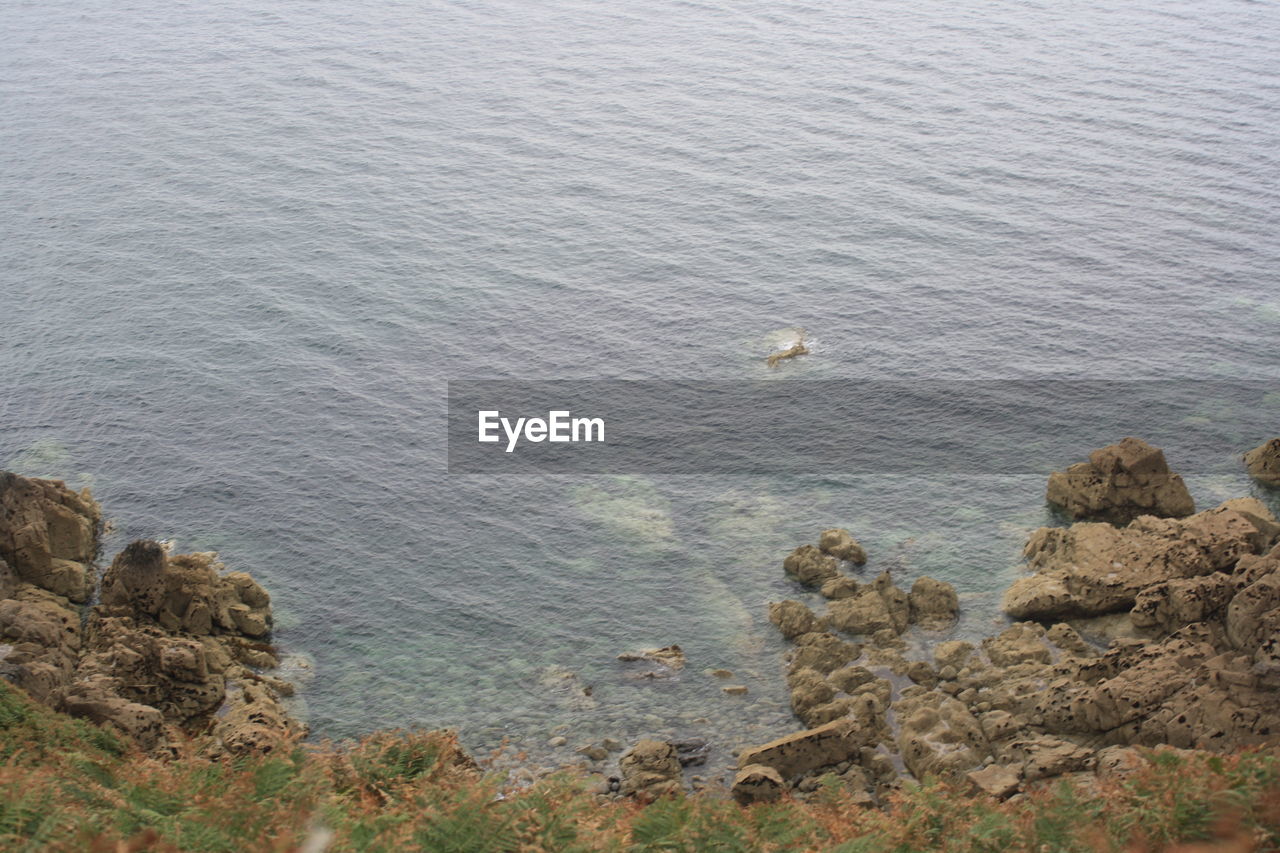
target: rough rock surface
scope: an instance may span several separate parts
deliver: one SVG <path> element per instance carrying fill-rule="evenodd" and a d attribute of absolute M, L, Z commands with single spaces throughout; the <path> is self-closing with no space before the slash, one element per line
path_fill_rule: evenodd
<path fill-rule="evenodd" d="M 736 775 L 732 785 L 732 794 L 739 803 L 745 804 L 776 801 L 786 789 L 785 782 L 777 770 L 768 766 L 757 764 L 744 766 Z"/>
<path fill-rule="evenodd" d="M 1280 489 L 1280 438 L 1273 438 L 1243 456 L 1249 475 L 1265 485 Z"/>
<path fill-rule="evenodd" d="M 1252 498 L 1227 502 L 1217 507 L 1180 520 L 1141 516 L 1122 529 L 1103 523 L 1076 523 L 1068 529 L 1041 528 L 1031 535 L 1023 554 L 1036 574 L 1016 580 L 1004 597 L 1004 610 L 1017 619 L 1058 619 L 1105 614 L 1132 608 L 1139 592 L 1160 582 L 1208 575 L 1230 569 L 1241 557 L 1262 552 L 1274 539 L 1280 528 L 1265 506 Z"/>
<path fill-rule="evenodd" d="M 913 584 L 909 594 L 910 619 L 911 623 L 937 627 L 944 626 L 956 618 L 959 611 L 958 596 L 956 590 L 951 584 L 926 577 L 921 577 Z"/>
<path fill-rule="evenodd" d="M 810 633 L 820 630 L 820 622 L 810 609 L 802 603 L 794 600 L 788 600 L 771 604 L 769 608 L 769 619 L 787 639 L 793 639 L 803 634 Z"/>
<path fill-rule="evenodd" d="M 813 545 L 803 545 L 794 550 L 784 561 L 784 568 L 787 573 L 794 576 L 802 584 L 808 586 L 820 586 L 826 581 L 838 575 L 838 562 L 835 557 L 825 554 Z"/>
<path fill-rule="evenodd" d="M 19 580 L 62 596 L 75 603 L 86 601 L 94 582 L 90 566 L 97 552 L 97 531 L 101 516 L 99 507 L 86 490 L 77 493 L 70 491 L 62 482 L 21 477 L 9 472 L 0 472 L 0 558 L 6 562 Z"/>
<path fill-rule="evenodd" d="M 209 754 L 267 751 L 302 734 L 304 729 L 287 714 L 280 698 L 289 686 L 255 670 L 277 665 L 270 647 L 260 644 L 271 629 L 270 596 L 246 573 L 221 574 L 212 553 L 169 557 L 157 542 L 133 542 L 116 557 L 102 580 L 101 603 L 85 613 L 79 605 L 93 593 L 100 509 L 86 491 L 76 494 L 59 482 L 31 479 L 0 471 L 0 674 L 48 706 L 119 730 L 148 751 L 163 752 L 186 735 L 202 735 L 201 748 Z"/>
<path fill-rule="evenodd" d="M 853 718 L 844 718 L 812 729 L 791 734 L 739 754 L 739 768 L 745 768 L 752 765 L 763 765 L 775 769 L 785 780 L 813 769 L 847 760 L 856 755 L 867 742 L 867 732 Z"/>
<path fill-rule="evenodd" d="M 1170 471 L 1162 451 L 1137 438 L 1127 437 L 1120 442 L 1091 452 L 1088 462 L 1079 463 L 1049 476 L 1047 502 L 1063 509 L 1070 517 L 1078 519 L 1097 519 L 1115 523 L 1126 523 L 1143 514 L 1176 518 L 1191 515 L 1196 509 L 1182 477 Z"/>
<path fill-rule="evenodd" d="M 832 528 L 821 533 L 818 547 L 821 551 L 842 560 L 846 560 L 858 565 L 866 564 L 867 556 L 865 549 L 847 530 Z"/>
<path fill-rule="evenodd" d="M 678 792 L 681 788 L 682 771 L 676 747 L 668 742 L 653 740 L 641 740 L 621 757 L 619 764 L 622 776 L 621 793 L 643 799 L 651 799 Z"/>

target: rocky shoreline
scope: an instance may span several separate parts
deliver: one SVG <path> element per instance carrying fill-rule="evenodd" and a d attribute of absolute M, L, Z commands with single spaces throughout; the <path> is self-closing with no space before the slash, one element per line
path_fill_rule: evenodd
<path fill-rule="evenodd" d="M 305 727 L 290 717 L 282 701 L 293 687 L 267 673 L 278 665 L 276 652 L 267 642 L 272 623 L 269 594 L 245 572 L 222 573 L 213 553 L 169 555 L 158 542 L 134 541 L 114 558 L 98 585 L 93 564 L 99 553 L 101 510 L 86 489 L 76 494 L 59 481 L 31 479 L 0 471 L 0 676 L 19 686 L 42 704 L 126 734 L 144 751 L 160 756 L 184 754 L 193 742 L 198 752 L 212 757 L 270 751 L 305 734 Z"/>
<path fill-rule="evenodd" d="M 784 569 L 799 585 L 818 591 L 827 604 L 821 613 L 793 599 L 770 605 L 769 619 L 790 643 L 785 677 L 795 715 L 805 729 L 769 743 L 737 750 L 737 775 L 722 782 L 743 803 L 807 796 L 831 783 L 853 791 L 867 805 L 880 805 L 906 779 L 936 776 L 1006 799 L 1065 776 L 1085 784 L 1138 767 L 1136 747 L 1231 751 L 1280 739 L 1280 524 L 1261 501 L 1243 497 L 1197 513 L 1185 485 L 1157 449 L 1133 438 L 1094 452 L 1088 460 L 1051 475 L 1046 498 L 1076 523 L 1034 531 L 1025 549 L 1029 573 L 1010 586 L 1002 604 L 1014 624 L 977 644 L 943 639 L 960 606 L 952 585 L 925 577 L 900 590 L 887 572 L 869 581 L 854 576 L 867 553 L 848 531 L 831 529 L 785 558 Z M 86 490 L 76 494 L 61 483 L 0 472 L 0 675 L 51 708 L 113 728 L 156 756 L 265 754 L 305 737 L 307 728 L 287 713 L 291 685 L 272 674 L 280 659 L 270 643 L 271 597 L 247 573 L 225 572 L 213 554 L 170 555 L 158 542 L 136 541 L 122 550 L 97 580 L 101 510 Z M 607 739 L 578 750 L 598 796 L 649 799 L 686 788 L 685 775 L 706 759 L 706 743 L 645 740 L 629 748 Z M 1280 485 L 1280 438 L 1247 454 L 1248 471 L 1265 486 Z M 684 665 L 677 646 L 636 654 L 661 668 Z M 938 638 L 923 656 L 907 651 L 906 634 Z"/>

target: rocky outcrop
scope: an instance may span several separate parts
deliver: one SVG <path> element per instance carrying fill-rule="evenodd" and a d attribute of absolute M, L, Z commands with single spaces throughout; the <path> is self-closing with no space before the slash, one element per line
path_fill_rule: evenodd
<path fill-rule="evenodd" d="M 835 557 L 825 554 L 813 545 L 804 545 L 795 549 L 784 561 L 784 570 L 806 586 L 821 586 L 823 582 L 838 575 L 838 562 Z"/>
<path fill-rule="evenodd" d="M 864 547 L 853 537 L 849 531 L 842 529 L 834 528 L 823 531 L 820 536 L 818 548 L 824 553 L 859 565 L 865 564 L 867 557 Z"/>
<path fill-rule="evenodd" d="M 1178 518 L 1192 514 L 1195 510 L 1193 501 L 1181 477 L 1170 471 L 1162 451 L 1137 438 L 1129 437 L 1118 443 L 1091 452 L 1089 460 L 1052 474 L 1048 482 L 1047 501 L 1075 519 L 1095 519 L 1122 524 L 1144 515 Z"/>
<path fill-rule="evenodd" d="M 4 560 L 20 581 L 65 597 L 71 602 L 80 603 L 87 599 L 94 586 L 94 580 L 90 566 L 97 552 L 97 532 L 101 517 L 99 507 L 86 490 L 77 493 L 70 491 L 62 482 L 21 477 L 9 472 L 0 472 L 0 560 Z"/>
<path fill-rule="evenodd" d="M 1244 461 L 1250 476 L 1262 484 L 1275 488 L 1280 488 L 1280 438 L 1273 438 L 1245 454 Z"/>
<path fill-rule="evenodd" d="M 916 688 L 893 705 L 900 722 L 898 744 L 904 764 L 919 780 L 931 776 L 957 781 L 968 771 L 977 767 L 989 754 L 989 745 L 981 725 L 964 703 L 940 691 Z"/>
<path fill-rule="evenodd" d="M 124 615 L 155 623 L 168 630 L 201 636 L 211 634 L 236 634 L 260 639 L 269 633 L 272 625 L 269 594 L 248 575 L 241 572 L 219 575 L 220 566 L 212 552 L 168 557 L 158 543 L 144 540 L 130 544 L 115 559 L 103 577 L 101 612 L 105 615 Z"/>
<path fill-rule="evenodd" d="M 1003 607 L 1013 618 L 1046 620 L 1098 615 L 1130 609 L 1141 591 L 1156 584 L 1172 580 L 1199 577 L 1231 569 L 1241 557 L 1265 550 L 1280 532 L 1280 527 L 1264 505 L 1253 499 L 1237 499 L 1181 520 L 1142 516 L 1121 529 L 1104 523 L 1077 523 L 1068 529 L 1041 528 L 1031 535 L 1023 554 L 1037 574 L 1017 580 L 1005 595 Z"/>
<path fill-rule="evenodd" d="M 73 493 L 61 483 L 0 474 L 0 675 L 51 707 L 118 730 L 149 752 L 164 753 L 191 735 L 201 735 L 200 748 L 209 755 L 270 750 L 301 735 L 304 729 L 286 713 L 281 697 L 291 689 L 259 670 L 277 665 L 271 648 L 261 643 L 271 630 L 270 597 L 247 573 L 223 573 L 213 554 L 168 555 L 158 543 L 145 540 L 132 543 L 113 560 L 102 581 L 101 603 L 85 612 L 77 604 L 88 599 L 96 585 L 92 562 L 98 549 L 99 508 L 87 492 Z"/>
<path fill-rule="evenodd" d="M 641 740 L 622 756 L 619 763 L 621 774 L 621 794 L 645 799 L 654 799 L 680 791 L 682 775 L 680 763 L 676 747 L 668 742 L 653 740 Z"/>

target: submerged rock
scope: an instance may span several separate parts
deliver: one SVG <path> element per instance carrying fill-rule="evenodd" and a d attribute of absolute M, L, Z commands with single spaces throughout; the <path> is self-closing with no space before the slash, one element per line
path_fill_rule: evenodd
<path fill-rule="evenodd" d="M 662 648 L 648 649 L 632 652 L 625 652 L 618 655 L 617 660 L 627 662 L 646 661 L 660 664 L 672 670 L 682 670 L 686 663 L 685 654 L 679 645 L 673 644 Z"/>
<path fill-rule="evenodd" d="M 1047 500 L 1075 519 L 1094 519 L 1123 524 L 1143 515 L 1178 518 L 1192 514 L 1195 510 L 1193 501 L 1181 477 L 1170 471 L 1162 451 L 1137 438 L 1127 437 L 1120 442 L 1091 452 L 1089 460 L 1052 474 L 1048 483 Z"/>

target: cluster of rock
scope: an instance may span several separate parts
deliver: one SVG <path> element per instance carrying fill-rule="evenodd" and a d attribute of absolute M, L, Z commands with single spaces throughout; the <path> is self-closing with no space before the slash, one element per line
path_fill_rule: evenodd
<path fill-rule="evenodd" d="M 292 691 L 289 685 L 261 672 L 278 664 L 271 647 L 264 643 L 271 629 L 270 596 L 245 573 L 221 574 L 213 554 L 168 555 L 158 542 L 133 542 L 114 559 L 102 580 L 100 604 L 85 608 L 96 586 L 93 562 L 99 548 L 100 508 L 86 491 L 74 494 L 62 482 L 26 478 L 0 471 L 0 674 L 52 708 L 109 726 L 131 737 L 142 749 L 158 753 L 171 748 L 185 735 L 207 735 L 202 748 L 209 754 L 267 751 L 304 733 L 280 701 Z"/>
<path fill-rule="evenodd" d="M 1112 519 L 1127 526 L 1088 522 L 1034 531 L 1024 553 L 1034 574 L 1016 581 L 1004 599 L 1005 609 L 1019 621 L 977 645 L 957 640 L 936 643 L 928 660 L 908 660 L 900 634 L 913 622 L 941 628 L 956 614 L 956 595 L 948 585 L 922 578 L 905 594 L 883 574 L 867 585 L 840 574 L 833 554 L 808 545 L 794 551 L 784 565 L 789 574 L 830 600 L 822 616 L 796 600 L 770 605 L 770 619 L 793 644 L 787 679 L 795 713 L 808 729 L 741 753 L 732 793 L 743 803 L 814 790 L 821 776 L 832 775 L 873 804 L 907 774 L 962 782 L 998 797 L 1008 797 L 1053 778 L 1071 776 L 1081 781 L 1126 772 L 1141 764 L 1136 746 L 1227 751 L 1280 740 L 1280 525 L 1262 502 L 1239 498 L 1197 515 L 1180 477 L 1169 472 L 1161 451 L 1133 438 L 1093 453 L 1089 462 L 1053 476 L 1048 497 L 1075 516 Z M 1105 649 L 1083 638 L 1111 636 Z"/>

